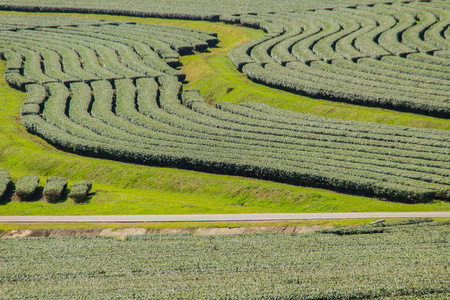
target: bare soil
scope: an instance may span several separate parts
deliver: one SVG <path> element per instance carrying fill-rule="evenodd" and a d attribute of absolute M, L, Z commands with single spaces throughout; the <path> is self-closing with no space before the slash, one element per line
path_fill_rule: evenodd
<path fill-rule="evenodd" d="M 219 235 L 240 234 L 263 233 L 278 233 L 283 234 L 306 233 L 312 232 L 329 227 L 319 226 L 305 226 L 275 227 L 248 227 L 226 228 L 176 228 L 156 229 L 134 228 L 112 229 L 111 228 L 99 229 L 19 229 L 0 232 L 0 238 L 16 238 L 39 237 L 93 237 L 98 236 L 119 238 L 120 239 L 124 239 L 129 236 L 149 234 L 178 234 L 183 233 L 195 235 Z"/>

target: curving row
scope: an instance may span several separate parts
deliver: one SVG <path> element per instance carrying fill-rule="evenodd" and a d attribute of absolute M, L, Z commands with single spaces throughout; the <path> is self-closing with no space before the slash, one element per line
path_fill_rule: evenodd
<path fill-rule="evenodd" d="M 29 85 L 27 98 L 22 111 L 22 120 L 28 130 L 41 136 L 56 146 L 80 154 L 145 164 L 167 166 L 212 172 L 256 177 L 298 184 L 304 184 L 407 201 L 422 201 L 438 198 L 448 198 L 450 189 L 450 133 L 433 130 L 410 129 L 402 127 L 327 119 L 280 110 L 262 104 L 246 103 L 239 105 L 221 102 L 215 107 L 210 106 L 196 91 L 184 91 L 181 96 L 181 84 L 174 76 L 162 76 L 154 78 L 118 79 L 112 81 L 72 82 L 68 87 L 62 83 L 53 82 L 42 85 Z"/>
<path fill-rule="evenodd" d="M 321 10 L 286 12 L 235 16 L 233 22 L 239 22 L 246 25 L 264 28 L 269 34 L 234 49 L 228 54 L 234 64 L 250 78 L 258 82 L 295 92 L 333 100 L 342 101 L 450 118 L 450 41 L 446 34 L 450 24 L 450 6 L 448 2 L 435 0 L 430 2 L 394 3 Z"/>
<path fill-rule="evenodd" d="M 182 81 L 186 74 L 172 67 L 179 65 L 179 55 L 195 51 L 202 51 L 208 47 L 215 45 L 218 41 L 216 36 L 200 31 L 152 25 L 98 21 L 81 22 L 74 18 L 31 18 L 20 16 L 13 16 L 1 20 L 0 35 L 1 42 L 0 52 L 7 61 L 7 70 L 5 77 L 11 84 L 19 88 L 23 88 L 30 83 L 69 82 L 98 80 L 103 79 L 134 78 L 150 76 L 159 76 L 166 74 L 176 76 Z"/>
<path fill-rule="evenodd" d="M 28 131 L 39 135 L 59 148 L 84 155 L 152 165 L 166 166 L 226 174 L 247 176 L 304 185 L 324 187 L 336 190 L 414 202 L 439 198 L 450 199 L 450 132 L 329 119 L 290 112 L 255 103 L 236 105 L 229 103 L 218 103 L 215 108 L 207 104 L 197 91 L 182 91 L 179 71 L 172 68 L 164 59 L 163 53 L 181 51 L 188 43 L 192 48 L 215 44 L 217 38 L 202 32 L 132 24 L 118 23 L 87 25 L 82 24 L 41 26 L 30 29 L 0 29 L 3 56 L 7 59 L 7 79 L 13 84 L 25 88 L 28 94 L 21 109 L 22 121 Z M 243 69 L 257 64 L 245 64 Z"/>
<path fill-rule="evenodd" d="M 161 1 L 133 0 L 132 5 L 128 2 L 113 0 L 92 1 L 90 0 L 54 0 L 50 1 L 34 0 L 0 0 L 0 9 L 4 10 L 38 12 L 53 12 L 103 14 L 122 15 L 128 15 L 142 17 L 151 17 L 216 21 L 222 20 L 225 18 L 232 18 L 234 14 L 249 13 L 257 13 L 281 11 L 293 11 L 315 9 L 322 9 L 340 7 L 344 7 L 354 5 L 367 5 L 386 2 L 386 0 L 316 0 L 312 1 L 308 0 L 242 0 L 238 2 L 234 0 L 222 0 L 218 1 L 204 0 L 169 0 Z M 410 2 L 415 0 L 389 0 L 389 2 Z"/>

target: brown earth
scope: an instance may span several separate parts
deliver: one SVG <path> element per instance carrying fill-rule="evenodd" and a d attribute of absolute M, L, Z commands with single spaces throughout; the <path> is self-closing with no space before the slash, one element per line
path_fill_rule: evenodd
<path fill-rule="evenodd" d="M 156 229 L 134 228 L 112 229 L 111 228 L 99 229 L 18 229 L 6 231 L 0 233 L 0 238 L 15 238 L 38 237 L 93 237 L 98 236 L 119 238 L 120 239 L 124 239 L 128 236 L 150 234 L 176 234 L 185 233 L 195 235 L 220 235 L 239 234 L 262 233 L 279 233 L 283 234 L 304 233 L 312 232 L 329 227 L 319 226 L 305 226 L 275 227 L 248 227 L 226 228 L 176 228 Z"/>

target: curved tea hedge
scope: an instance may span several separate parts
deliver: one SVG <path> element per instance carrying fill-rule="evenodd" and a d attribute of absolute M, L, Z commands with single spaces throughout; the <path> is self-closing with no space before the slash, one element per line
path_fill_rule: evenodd
<path fill-rule="evenodd" d="M 412 112 L 441 117 L 450 117 L 450 86 L 447 82 L 450 78 L 450 43 L 444 34 L 450 23 L 450 5 L 444 1 L 433 1 L 426 3 L 417 1 L 410 3 L 364 5 L 324 10 L 282 12 L 273 14 L 263 13 L 252 15 L 254 23 L 259 21 L 258 27 L 267 28 L 268 36 L 233 49 L 228 55 L 235 65 L 254 81 L 290 91 L 316 97 Z M 245 17 L 233 21 L 245 24 Z M 277 19 L 288 23 L 279 22 L 277 27 L 273 26 Z M 266 26 L 272 20 L 272 26 Z"/>
<path fill-rule="evenodd" d="M 201 31 L 130 23 L 48 17 L 32 18 L 15 16 L 2 19 L 0 29 L 0 52 L 7 61 L 6 78 L 12 85 L 27 91 L 28 95 L 21 110 L 22 121 L 28 131 L 39 135 L 58 148 L 84 155 L 138 163 L 252 177 L 325 188 L 410 202 L 450 199 L 450 133 L 446 131 L 422 129 L 323 118 L 281 110 L 258 103 L 217 103 L 215 107 L 210 106 L 197 91 L 182 89 L 183 73 L 173 67 L 178 64 L 178 55 L 204 49 L 218 43 L 217 36 Z M 430 4 L 419 2 L 324 9 L 242 14 L 232 16 L 224 14 L 222 20 L 266 29 L 269 35 L 239 47 L 229 53 L 233 63 L 254 81 L 314 96 L 446 116 L 449 92 L 445 36 L 449 21 L 445 2 L 435 1 Z"/>
<path fill-rule="evenodd" d="M 234 18 L 242 14 L 251 14 L 284 11 L 300 11 L 314 9 L 323 9 L 353 5 L 369 5 L 386 2 L 385 0 L 316 0 L 312 1 L 304 0 L 244 0 L 237 2 L 234 0 L 223 0 L 219 1 L 203 0 L 171 0 L 159 1 L 133 0 L 131 6 L 129 2 L 124 2 L 120 0 L 101 0 L 97 1 L 81 0 L 54 0 L 50 1 L 32 0 L 0 0 L 0 10 L 8 10 L 38 12 L 63 12 L 96 13 L 144 17 L 151 17 L 185 19 L 217 21 L 224 18 Z M 403 2 L 409 2 L 415 0 L 400 0 Z M 390 2 L 400 1 L 398 0 L 392 0 Z"/>
<path fill-rule="evenodd" d="M 218 103 L 216 108 L 212 107 L 195 91 L 185 91 L 180 99 L 181 84 L 174 77 L 162 76 L 156 78 L 118 79 L 112 82 L 105 80 L 71 83 L 68 88 L 62 83 L 44 83 L 49 95 L 43 99 L 43 110 L 36 114 L 29 113 L 21 117 L 28 130 L 41 136 L 60 148 L 84 155 L 122 160 L 145 164 L 167 166 L 212 172 L 247 176 L 322 187 L 412 201 L 420 201 L 439 197 L 447 199 L 450 182 L 449 159 L 450 133 L 440 131 L 327 119 L 279 110 L 262 104 L 248 103 L 237 105 L 226 103 Z M 32 91 L 41 92 L 39 88 L 29 89 L 29 98 L 33 96 Z"/>
<path fill-rule="evenodd" d="M 98 1 L 94 3 L 85 1 L 53 1 L 49 4 L 34 0 L 0 0 L 0 8 L 7 10 L 105 13 L 112 14 L 221 21 L 264 29 L 269 34 L 265 37 L 248 43 L 231 51 L 229 55 L 234 64 L 250 78 L 264 84 L 311 96 L 448 118 L 450 114 L 449 105 L 450 91 L 447 82 L 450 75 L 450 44 L 447 37 L 450 20 L 449 2 L 445 0 L 401 1 L 366 0 L 362 1 L 350 0 L 337 1 L 321 0 L 312 2 L 303 0 L 289 1 L 241 1 L 239 5 L 229 0 L 218 3 L 207 1 L 189 1 L 172 0 L 163 2 L 133 1 L 133 8 L 114 0 Z M 184 48 L 181 44 L 173 45 L 174 40 L 166 34 L 164 39 L 172 48 L 182 52 Z M 260 67 L 253 66 L 243 69 L 244 65 L 255 63 Z"/>

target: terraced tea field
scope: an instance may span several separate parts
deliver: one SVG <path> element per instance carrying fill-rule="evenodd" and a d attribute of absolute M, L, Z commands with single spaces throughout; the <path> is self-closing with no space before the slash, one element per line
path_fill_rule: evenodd
<path fill-rule="evenodd" d="M 217 102 L 212 107 L 198 91 L 183 88 L 184 73 L 177 69 L 180 55 L 209 49 L 218 43 L 217 35 L 206 31 L 102 20 L 40 16 L 4 15 L 0 22 L 1 54 L 7 61 L 6 79 L 12 85 L 28 93 L 21 111 L 22 122 L 29 132 L 36 134 L 60 149 L 82 155 L 148 165 L 170 167 L 214 173 L 251 177 L 414 203 L 439 199 L 448 200 L 450 196 L 449 131 L 415 128 L 326 118 L 297 113 L 254 102 L 236 104 Z M 428 2 L 362 3 L 340 2 L 334 5 L 325 1 L 313 7 L 304 3 L 296 9 L 256 6 L 255 12 L 237 11 L 232 14 L 228 5 L 219 6 L 213 16 L 210 8 L 183 15 L 155 9 L 154 15 L 165 17 L 216 20 L 264 29 L 268 34 L 233 49 L 229 54 L 231 61 L 250 79 L 263 84 L 314 97 L 448 118 L 450 49 L 448 40 L 449 2 L 436 0 Z M 92 6 L 86 3 L 73 6 L 68 2 L 56 2 L 50 6 L 39 4 L 43 10 L 132 14 L 107 1 Z M 14 2 L 0 1 L 2 9 L 36 10 L 33 1 Z M 146 16 L 151 12 L 143 10 L 133 15 Z"/>
<path fill-rule="evenodd" d="M 41 178 L 66 177 L 60 186 L 69 184 L 75 194 L 76 181 L 92 180 L 95 196 L 83 206 L 62 200 L 55 204 L 42 201 L 23 202 L 0 199 L 0 215 L 167 214 L 281 212 L 392 211 L 448 210 L 450 206 L 450 133 L 449 111 L 450 89 L 450 4 L 449 0 L 405 1 L 361 0 L 276 0 L 213 1 L 209 0 L 128 1 L 114 0 L 0 0 L 0 55 L 6 62 L 5 78 L 14 91 L 0 80 L 0 157 L 1 177 L 2 188 L 17 178 L 26 178 L 35 191 Z M 51 298 L 266 299 L 447 299 L 449 294 L 448 221 L 415 220 L 349 228 L 333 228 L 310 234 L 273 235 L 267 234 L 204 237 L 185 235 L 146 235 L 122 240 L 106 238 L 69 238 L 1 240 L 0 245 L 0 298 Z M 145 19 L 123 17 L 153 17 L 203 21 L 189 28 L 182 23 L 146 24 Z M 16 188 L 26 199 L 28 185 L 16 180 Z M 220 26 L 204 26 L 204 21 L 228 23 Z M 66 16 L 62 13 L 103 14 Z M 265 30 L 251 32 L 247 27 Z"/>
<path fill-rule="evenodd" d="M 382 4 L 371 6 L 358 6 L 329 10 L 314 10 L 301 13 L 259 14 L 251 19 L 269 32 L 267 36 L 230 51 L 230 57 L 236 66 L 252 79 L 273 86 L 317 97 L 414 112 L 436 116 L 448 117 L 449 81 L 449 43 L 445 31 L 448 26 L 448 5 L 441 1 L 431 3 L 414 2 L 410 3 Z M 278 17 L 280 22 L 270 21 Z"/>

